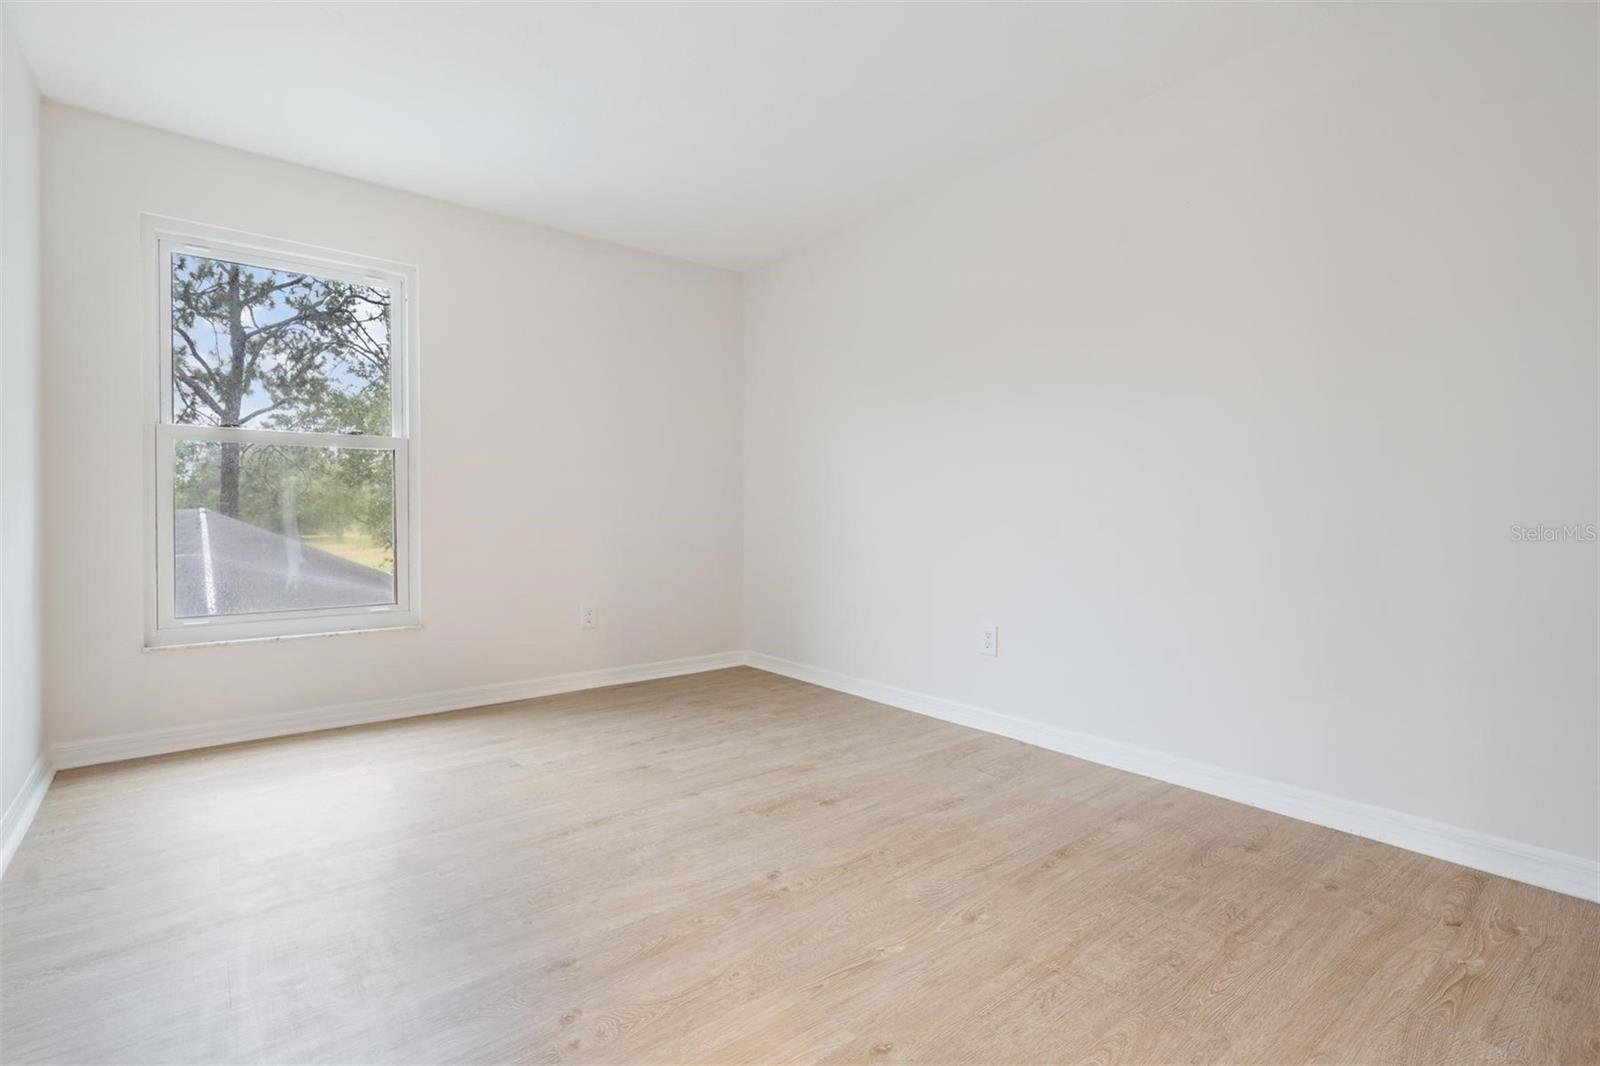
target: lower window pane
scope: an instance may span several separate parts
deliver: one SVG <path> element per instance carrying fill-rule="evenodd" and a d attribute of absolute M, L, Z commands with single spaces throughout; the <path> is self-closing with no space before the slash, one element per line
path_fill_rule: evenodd
<path fill-rule="evenodd" d="M 175 615 L 184 618 L 396 603 L 394 533 L 394 461 L 390 451 L 182 440 L 175 442 L 173 538 L 174 542 Z"/>

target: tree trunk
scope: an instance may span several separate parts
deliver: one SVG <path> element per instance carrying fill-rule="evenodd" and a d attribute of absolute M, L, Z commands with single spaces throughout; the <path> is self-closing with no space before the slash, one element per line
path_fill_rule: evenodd
<path fill-rule="evenodd" d="M 238 443 L 225 442 L 220 445 L 221 450 L 220 463 L 220 492 L 219 509 L 221 513 L 229 517 L 238 518 L 240 513 L 239 486 L 240 460 L 241 447 Z"/>
<path fill-rule="evenodd" d="M 247 372 L 247 357 L 245 319 L 247 308 L 241 286 L 240 267 L 232 264 L 229 268 L 228 306 L 230 355 L 229 387 L 224 396 L 226 412 L 221 424 L 238 427 L 243 404 Z M 221 447 L 219 511 L 228 517 L 240 518 L 239 480 L 242 446 L 236 443 L 223 443 Z"/>

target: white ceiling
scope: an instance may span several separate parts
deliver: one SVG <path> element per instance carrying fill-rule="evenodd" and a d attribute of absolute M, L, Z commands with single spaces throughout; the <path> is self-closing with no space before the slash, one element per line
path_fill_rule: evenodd
<path fill-rule="evenodd" d="M 664 254 L 736 269 L 758 266 L 879 205 L 1259 47 L 1322 14 L 1292 3 L 956 4 L 544 4 L 12 3 L 5 8 L 46 97 L 189 135 Z"/>

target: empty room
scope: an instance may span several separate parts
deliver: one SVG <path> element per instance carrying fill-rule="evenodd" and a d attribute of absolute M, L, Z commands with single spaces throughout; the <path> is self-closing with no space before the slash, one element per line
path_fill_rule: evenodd
<path fill-rule="evenodd" d="M 1600 6 L 1582 2 L 2 3 L 0 27 L 0 1064 L 950 1063 L 1600 1064 Z"/>

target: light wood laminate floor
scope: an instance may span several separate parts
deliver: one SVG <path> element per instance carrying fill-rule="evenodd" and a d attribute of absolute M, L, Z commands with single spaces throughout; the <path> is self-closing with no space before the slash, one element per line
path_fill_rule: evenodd
<path fill-rule="evenodd" d="M 59 774 L 2 884 L 0 1057 L 6 1062 L 1008 1062 L 1592 1062 L 1600 1060 L 1600 906 L 746 668 Z"/>

